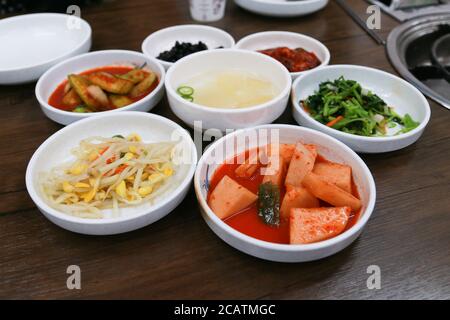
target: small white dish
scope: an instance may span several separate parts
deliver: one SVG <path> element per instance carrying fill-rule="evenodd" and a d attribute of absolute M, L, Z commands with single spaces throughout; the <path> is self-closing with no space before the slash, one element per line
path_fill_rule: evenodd
<path fill-rule="evenodd" d="M 152 109 L 162 98 L 164 94 L 164 87 L 165 71 L 161 64 L 155 59 L 146 56 L 139 52 L 122 50 L 105 50 L 88 53 L 66 60 L 51 68 L 38 80 L 35 90 L 36 97 L 44 114 L 52 120 L 61 124 L 66 125 L 79 120 L 97 115 L 128 111 L 141 111 L 146 112 Z M 48 104 L 49 98 L 54 91 L 63 81 L 67 80 L 67 76 L 72 73 L 76 74 L 96 68 L 107 66 L 141 66 L 146 63 L 145 68 L 156 73 L 159 79 L 159 84 L 154 90 L 142 99 L 124 107 L 107 111 L 87 113 L 80 113 L 61 110 L 54 107 Z"/>
<path fill-rule="evenodd" d="M 313 52 L 322 63 L 311 71 L 329 64 L 330 60 L 330 53 L 327 47 L 319 41 L 309 36 L 294 32 L 276 31 L 267 31 L 265 32 L 261 32 L 248 35 L 237 42 L 235 48 L 247 50 L 256 51 L 280 47 L 287 47 L 291 49 L 302 48 L 309 52 Z M 292 79 L 294 80 L 299 76 L 310 71 L 311 70 L 299 72 L 291 72 Z"/>
<path fill-rule="evenodd" d="M 270 57 L 259 53 L 245 50 L 229 49 L 223 49 L 195 53 L 180 60 L 168 70 L 165 83 L 170 107 L 175 114 L 189 126 L 193 128 L 196 121 L 202 121 L 202 129 L 217 129 L 221 130 L 245 128 L 258 125 L 271 123 L 279 117 L 286 109 L 289 98 L 291 84 L 292 80 L 288 71 L 281 63 Z M 217 70 L 233 70 L 233 69 L 257 74 L 267 79 L 271 79 L 279 88 L 280 92 L 275 98 L 265 103 L 250 107 L 237 109 L 215 108 L 203 106 L 183 99 L 176 91 L 179 86 L 183 85 L 194 76 Z"/>
<path fill-rule="evenodd" d="M 36 80 L 48 69 L 59 62 L 69 58 L 89 51 L 91 46 L 91 27 L 86 21 L 80 18 L 64 14 L 48 13 L 39 13 L 37 14 L 26 14 L 0 20 L 0 43 L 3 43 L 0 58 L 0 85 L 9 84 L 17 84 L 29 82 Z"/>
<path fill-rule="evenodd" d="M 321 131 L 338 139 L 357 152 L 366 153 L 378 153 L 394 151 L 404 148 L 418 140 L 422 134 L 430 118 L 431 112 L 429 104 L 423 94 L 408 82 L 394 75 L 377 69 L 355 65 L 331 65 L 310 72 L 296 79 L 292 87 L 291 97 L 293 106 L 293 115 L 298 124 Z M 346 133 L 329 127 L 313 119 L 299 103 L 319 89 L 319 83 L 329 80 L 333 81 L 341 76 L 349 80 L 354 80 L 360 83 L 363 88 L 369 90 L 380 97 L 400 115 L 408 114 L 416 121 L 421 122 L 418 127 L 406 133 L 382 137 L 367 137 Z"/>
<path fill-rule="evenodd" d="M 197 155 L 195 146 L 188 132 L 177 124 L 169 119 L 153 114 L 138 112 L 121 112 L 92 117 L 72 124 L 60 130 L 48 138 L 34 153 L 28 165 L 26 173 L 26 186 L 29 194 L 38 208 L 50 221 L 63 228 L 77 233 L 93 235 L 105 235 L 123 233 L 144 227 L 162 218 L 175 209 L 184 198 L 191 184 L 197 161 Z M 177 167 L 175 175 L 171 178 L 172 183 L 178 183 L 177 187 L 155 198 L 154 203 L 148 203 L 132 207 L 120 208 L 120 216 L 115 218 L 89 219 L 76 217 L 59 211 L 48 205 L 40 190 L 38 183 L 38 176 L 40 172 L 48 171 L 52 168 L 66 162 L 73 160 L 70 150 L 78 145 L 81 140 L 91 136 L 101 136 L 108 137 L 118 134 L 126 134 L 136 133 L 140 135 L 144 142 L 173 141 L 179 141 L 173 139 L 180 139 L 185 153 L 180 154 L 185 160 Z"/>
<path fill-rule="evenodd" d="M 283 125 L 273 124 L 235 131 L 216 141 L 205 151 L 198 164 L 194 178 L 194 183 L 196 194 L 204 220 L 216 235 L 233 247 L 245 253 L 262 259 L 281 262 L 302 262 L 316 260 L 332 255 L 342 250 L 354 241 L 359 236 L 370 217 L 374 208 L 376 197 L 376 190 L 374 180 L 370 171 L 361 158 L 348 147 L 339 141 L 323 133 L 313 130 L 292 125 Z M 257 147 L 259 142 L 254 139 L 249 139 L 244 137 L 270 137 L 273 131 L 278 133 L 279 143 L 294 143 L 300 140 L 304 143 L 314 144 L 318 147 L 318 152 L 328 160 L 346 164 L 352 167 L 353 178 L 358 190 L 363 206 L 358 220 L 355 225 L 336 237 L 316 243 L 300 245 L 279 244 L 255 239 L 236 230 L 217 217 L 207 204 L 207 196 L 209 184 L 214 173 L 224 161 L 251 148 Z"/>
<path fill-rule="evenodd" d="M 218 28 L 202 25 L 190 24 L 192 25 L 179 25 L 162 29 L 151 34 L 142 42 L 142 52 L 149 57 L 156 58 L 161 53 L 170 49 L 175 45 L 176 41 L 181 42 L 186 42 L 197 43 L 201 41 L 206 44 L 209 50 L 213 50 L 220 47 L 227 48 L 232 48 L 235 44 L 234 38 L 228 33 Z M 174 63 L 158 59 L 167 71 Z"/>
<path fill-rule="evenodd" d="M 268 16 L 279 17 L 291 17 L 307 15 L 315 12 L 320 10 L 326 6 L 329 0 L 304 0 L 298 1 L 276 0 L 235 0 L 235 3 L 245 9 L 254 13 Z"/>

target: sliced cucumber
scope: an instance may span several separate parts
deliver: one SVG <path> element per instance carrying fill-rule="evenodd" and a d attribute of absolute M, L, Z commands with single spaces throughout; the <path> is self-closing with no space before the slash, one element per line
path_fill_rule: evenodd
<path fill-rule="evenodd" d="M 183 97 L 188 96 L 192 96 L 194 93 L 194 89 L 192 87 L 186 86 L 181 86 L 177 88 L 177 93 Z"/>

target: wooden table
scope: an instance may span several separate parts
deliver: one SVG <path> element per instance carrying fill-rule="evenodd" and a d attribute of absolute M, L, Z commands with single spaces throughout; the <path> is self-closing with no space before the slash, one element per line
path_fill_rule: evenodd
<path fill-rule="evenodd" d="M 1 124 L 0 129 L 1 169 L 0 177 L 0 298 L 138 298 L 161 299 L 172 298 L 187 299 L 196 298 L 303 299 L 450 298 L 450 129 L 450 113 L 431 101 L 432 119 L 422 138 L 415 144 L 400 151 L 378 155 L 363 155 L 376 180 L 378 194 L 376 208 L 361 237 L 345 250 L 325 260 L 301 264 L 285 264 L 268 262 L 248 256 L 230 247 L 213 234 L 200 216 L 193 188 L 182 204 L 166 218 L 143 229 L 122 235 L 99 237 L 78 235 L 61 229 L 48 221 L 36 208 L 27 193 L 24 180 L 26 166 L 35 149 L 61 126 L 47 119 L 41 111 L 35 97 L 33 84 L 0 87 Z M 286 30 L 304 33 L 322 41 L 331 51 L 333 64 L 357 64 L 369 66 L 395 73 L 387 59 L 383 47 L 377 45 L 332 0 L 324 10 L 310 16 L 290 19 L 267 18 L 246 12 L 229 0 L 225 19 L 211 25 L 225 29 L 238 39 L 250 33 L 267 30 Z M 149 34 L 161 28 L 178 24 L 191 23 L 186 0 L 137 0 L 108 2 L 83 9 L 81 14 L 93 27 L 93 50 L 122 48 L 139 51 L 142 40 Z M 74 263 L 82 269 L 82 290 L 66 289 L 66 268 Z M 367 290 L 368 265 L 378 265 L 381 269 L 382 289 Z M 155 108 L 154 112 L 178 121 L 164 100 Z M 383 14 L 381 34 L 384 38 L 397 22 Z M 366 2 L 354 0 L 349 2 L 361 16 L 365 15 Z M 289 107 L 277 123 L 294 123 Z"/>

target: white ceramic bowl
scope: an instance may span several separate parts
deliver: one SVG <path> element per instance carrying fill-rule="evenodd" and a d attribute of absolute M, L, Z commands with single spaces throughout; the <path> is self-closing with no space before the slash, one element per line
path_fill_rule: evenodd
<path fill-rule="evenodd" d="M 172 211 L 184 198 L 191 185 L 192 178 L 196 167 L 197 157 L 195 146 L 188 132 L 172 121 L 163 117 L 153 114 L 138 112 L 123 112 L 106 114 L 89 118 L 72 124 L 60 130 L 47 139 L 36 151 L 29 162 L 26 173 L 26 187 L 32 199 L 38 208 L 50 221 L 63 228 L 78 233 L 94 235 L 105 235 L 122 233 L 134 230 L 150 224 L 162 218 Z M 173 177 L 172 181 L 179 186 L 162 194 L 155 199 L 154 204 L 148 203 L 133 207 L 121 208 L 119 217 L 114 218 L 90 219 L 75 217 L 59 211 L 48 205 L 40 190 L 38 183 L 38 176 L 40 172 L 47 171 L 60 164 L 73 160 L 70 150 L 78 145 L 81 140 L 90 136 L 112 136 L 116 134 L 125 134 L 136 133 L 140 134 L 144 142 L 173 141 L 179 141 L 174 139 L 181 138 L 187 160 L 178 166 Z M 111 213 L 105 210 L 105 214 Z"/>
<path fill-rule="evenodd" d="M 157 60 L 146 56 L 138 52 L 122 50 L 106 50 L 104 51 L 97 51 L 81 55 L 64 61 L 48 70 L 38 81 L 35 90 L 36 97 L 45 115 L 54 121 L 65 125 L 79 120 L 97 115 L 128 111 L 141 111 L 146 112 L 152 109 L 162 98 L 164 94 L 164 88 L 165 70 Z M 146 68 L 156 73 L 159 79 L 159 84 L 152 92 L 140 100 L 122 108 L 102 112 L 84 113 L 79 113 L 66 111 L 55 108 L 48 104 L 48 100 L 51 95 L 58 86 L 60 84 L 67 79 L 67 75 L 73 73 L 77 74 L 95 68 L 114 65 L 123 66 L 140 66 L 146 63 Z"/>
<path fill-rule="evenodd" d="M 194 127 L 194 121 L 202 121 L 202 129 L 208 129 L 215 128 L 220 130 L 244 128 L 274 122 L 283 112 L 287 105 L 290 92 L 291 78 L 287 69 L 281 63 L 270 57 L 253 51 L 230 49 L 222 49 L 195 53 L 180 60 L 168 70 L 166 78 L 166 88 L 169 104 L 173 112 L 190 127 Z M 255 73 L 267 79 L 272 79 L 275 85 L 279 86 L 280 92 L 275 98 L 265 103 L 251 107 L 236 109 L 215 108 L 202 106 L 188 101 L 179 96 L 176 91 L 178 87 L 182 85 L 194 76 L 215 70 L 229 70 L 234 69 Z"/>
<path fill-rule="evenodd" d="M 204 220 L 217 236 L 233 247 L 250 255 L 263 259 L 282 262 L 300 262 L 316 260 L 329 256 L 345 248 L 359 236 L 370 217 L 374 208 L 376 196 L 375 184 L 370 171 L 361 158 L 347 146 L 335 139 L 318 131 L 291 125 L 283 125 L 273 124 L 235 131 L 216 141 L 205 152 L 199 161 L 194 178 L 194 186 Z M 353 177 L 363 204 L 361 214 L 356 224 L 341 234 L 331 239 L 312 244 L 298 245 L 278 244 L 259 240 L 241 233 L 228 225 L 215 215 L 206 202 L 209 183 L 216 169 L 226 160 L 250 148 L 258 146 L 258 142 L 253 139 L 247 139 L 243 137 L 267 133 L 269 137 L 274 130 L 279 130 L 279 142 L 284 143 L 294 143 L 300 140 L 305 143 L 317 145 L 319 153 L 329 160 L 346 164 L 352 167 Z M 236 153 L 232 152 L 235 147 Z M 245 143 L 246 139 L 251 141 Z"/>
<path fill-rule="evenodd" d="M 76 55 L 84 53 L 89 51 L 91 46 L 91 27 L 85 20 L 64 14 L 48 13 L 41 13 L 37 14 L 30 14 L 17 16 L 0 20 L 0 42 L 2 46 L 0 57 L 0 85 L 7 84 L 17 84 L 29 82 L 36 80 L 48 69 L 59 62 Z"/>
<path fill-rule="evenodd" d="M 221 29 L 209 26 L 192 24 L 193 25 L 181 25 L 165 28 L 157 31 L 149 35 L 142 43 L 142 52 L 149 57 L 156 58 L 162 52 L 170 49 L 175 45 L 176 41 L 185 42 L 197 43 L 201 41 L 206 44 L 209 50 L 220 47 L 227 48 L 232 48 L 235 44 L 234 38 L 229 34 Z M 165 68 L 166 70 L 173 65 L 173 63 L 157 59 Z"/>
<path fill-rule="evenodd" d="M 327 4 L 329 0 L 305 0 L 297 1 L 275 0 L 235 0 L 235 3 L 245 9 L 250 11 L 254 13 L 268 16 L 281 17 L 291 17 L 307 15 L 315 12 L 324 8 Z"/>
<path fill-rule="evenodd" d="M 235 48 L 247 50 L 256 51 L 279 47 L 288 47 L 292 49 L 298 48 L 302 48 L 309 52 L 313 52 L 321 62 L 319 66 L 313 69 L 315 69 L 329 64 L 330 60 L 330 53 L 327 47 L 319 41 L 311 37 L 299 33 L 280 31 L 267 31 L 252 34 L 245 37 L 238 41 Z M 300 72 L 291 72 L 292 79 L 294 80 L 299 76 L 310 71 L 310 70 Z"/>
<path fill-rule="evenodd" d="M 363 153 L 379 153 L 392 151 L 404 148 L 418 140 L 422 134 L 430 118 L 431 113 L 429 104 L 423 94 L 408 82 L 394 75 L 377 69 L 354 65 L 331 65 L 312 71 L 296 79 L 293 85 L 291 97 L 293 106 L 293 116 L 300 125 L 321 131 L 342 141 L 355 151 Z M 329 80 L 334 80 L 343 75 L 346 79 L 358 81 L 362 87 L 371 91 L 380 97 L 400 115 L 407 113 L 416 121 L 421 122 L 418 127 L 404 134 L 381 137 L 367 137 L 346 133 L 329 127 L 313 119 L 299 103 L 318 90 L 320 83 Z"/>

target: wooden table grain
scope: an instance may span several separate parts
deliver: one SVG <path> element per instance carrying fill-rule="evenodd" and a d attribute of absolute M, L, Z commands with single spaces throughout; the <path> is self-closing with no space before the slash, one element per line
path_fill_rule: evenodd
<path fill-rule="evenodd" d="M 362 155 L 374 175 L 378 191 L 375 211 L 359 239 L 340 253 L 319 261 L 300 264 L 286 264 L 263 261 L 246 255 L 230 247 L 213 234 L 201 218 L 193 188 L 180 206 L 164 219 L 140 230 L 121 235 L 100 237 L 78 235 L 64 230 L 52 224 L 37 210 L 26 191 L 24 177 L 27 164 L 38 145 L 62 127 L 43 116 L 34 94 L 34 84 L 0 87 L 0 162 L 2 166 L 0 173 L 0 298 L 23 298 L 42 299 L 65 298 L 230 299 L 450 299 L 450 112 L 430 101 L 433 117 L 422 138 L 415 144 L 400 151 L 378 155 Z M 268 30 L 286 30 L 304 33 L 320 40 L 331 50 L 332 64 L 356 64 L 369 66 L 395 73 L 387 58 L 383 47 L 378 45 L 346 15 L 333 0 L 324 10 L 306 17 L 285 19 L 262 17 L 242 10 L 229 0 L 225 19 L 211 24 L 224 29 L 238 39 L 250 33 Z M 82 16 L 91 24 L 93 31 L 93 50 L 122 48 L 139 51 L 142 40 L 150 33 L 167 26 L 191 22 L 187 0 L 137 0 L 133 1 L 112 1 L 82 9 Z M 66 286 L 66 268 L 70 265 L 80 265 L 82 278 L 82 290 L 68 290 Z M 381 268 L 381 290 L 367 289 L 367 269 L 372 264 Z M 180 123 L 164 99 L 153 111 Z M 380 33 L 384 39 L 397 22 L 383 14 Z M 364 18 L 367 3 L 360 0 L 350 0 L 350 5 Z M 276 123 L 294 123 L 289 107 Z"/>

